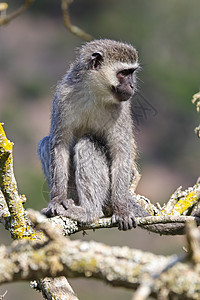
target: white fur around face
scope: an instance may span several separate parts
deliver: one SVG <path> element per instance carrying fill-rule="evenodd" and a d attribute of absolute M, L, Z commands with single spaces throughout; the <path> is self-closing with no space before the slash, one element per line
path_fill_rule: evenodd
<path fill-rule="evenodd" d="M 139 67 L 139 63 L 137 61 L 133 64 L 126 63 L 120 62 L 115 62 L 117 63 L 107 64 L 105 67 L 104 65 L 98 70 L 91 70 L 91 71 L 87 79 L 88 85 L 88 91 L 90 91 L 90 93 L 94 92 L 95 96 L 97 96 L 99 99 L 102 98 L 104 104 L 107 103 L 117 103 L 117 101 L 115 97 L 111 92 L 111 88 L 112 86 L 116 87 L 119 83 L 117 76 L 116 77 L 117 73 L 123 70 L 130 69 L 136 69 Z"/>

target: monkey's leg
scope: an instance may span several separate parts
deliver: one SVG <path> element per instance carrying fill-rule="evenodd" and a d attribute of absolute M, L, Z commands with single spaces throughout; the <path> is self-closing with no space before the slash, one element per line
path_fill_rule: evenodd
<path fill-rule="evenodd" d="M 48 172 L 47 176 L 49 183 L 51 192 L 50 193 L 50 201 L 47 208 L 42 211 L 46 216 L 51 217 L 56 215 L 60 215 L 63 208 L 61 202 L 67 198 L 67 192 L 69 161 L 69 150 L 64 142 L 61 140 L 55 144 L 53 138 L 49 135 L 49 145 L 48 150 L 49 148 L 48 163 Z"/>
<path fill-rule="evenodd" d="M 69 206 L 68 201 L 65 206 L 65 201 L 61 202 L 66 209 L 62 214 L 73 219 L 77 220 L 81 222 L 91 222 L 103 216 L 103 211 L 109 198 L 110 183 L 109 174 L 109 170 L 105 154 L 101 150 L 90 138 L 85 136 L 79 140 L 74 149 L 75 155 L 74 153 L 75 174 L 76 188 L 78 193 L 79 201 L 79 205 L 77 206 L 73 205 Z"/>
<path fill-rule="evenodd" d="M 50 175 L 50 171 L 49 167 L 50 163 L 50 138 L 49 136 L 45 136 L 39 143 L 38 148 L 38 152 L 41 162 L 43 170 L 49 186 L 49 188 L 51 184 Z M 42 213 L 48 216 L 49 210 L 49 205 L 48 208 L 46 208 L 42 209 Z"/>

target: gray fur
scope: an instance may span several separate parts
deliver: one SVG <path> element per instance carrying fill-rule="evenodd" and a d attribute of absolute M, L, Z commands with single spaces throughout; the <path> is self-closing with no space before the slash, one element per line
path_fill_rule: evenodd
<path fill-rule="evenodd" d="M 76 60 L 62 81 L 58 86 L 53 106 L 50 135 L 40 140 L 38 151 L 46 178 L 50 187 L 50 201 L 48 207 L 43 211 L 47 216 L 62 215 L 83 222 L 91 222 L 103 216 L 112 216 L 112 222 L 119 222 L 119 229 L 126 230 L 136 226 L 135 215 L 148 215 L 132 198 L 129 193 L 129 185 L 133 171 L 137 183 L 139 174 L 136 168 L 135 159 L 136 150 L 133 132 L 130 108 L 130 101 L 118 101 L 110 89 L 119 83 L 116 76 L 117 72 L 130 65 L 130 69 L 137 64 L 137 51 L 130 45 L 110 40 L 97 40 L 86 44 L 80 50 Z M 98 67 L 91 68 L 91 58 L 93 53 L 102 53 L 103 59 Z M 135 75 L 133 81 L 135 91 Z"/>

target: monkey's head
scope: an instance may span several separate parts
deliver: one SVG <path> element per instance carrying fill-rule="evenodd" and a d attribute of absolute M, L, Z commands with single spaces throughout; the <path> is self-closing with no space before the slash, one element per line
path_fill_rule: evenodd
<path fill-rule="evenodd" d="M 127 100 L 131 98 L 134 93 L 136 89 L 136 80 L 135 73 L 139 66 L 138 61 L 138 57 L 136 49 L 131 45 L 111 40 L 105 39 L 95 40 L 91 42 L 85 44 L 80 50 L 79 63 L 83 66 L 85 66 L 85 76 L 88 87 L 91 90 L 106 101 L 110 103 L 119 103 Z"/>

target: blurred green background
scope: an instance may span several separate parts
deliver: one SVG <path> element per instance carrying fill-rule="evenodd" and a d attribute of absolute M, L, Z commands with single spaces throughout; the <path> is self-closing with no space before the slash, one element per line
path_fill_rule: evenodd
<path fill-rule="evenodd" d="M 154 116 L 149 112 L 146 122 L 138 124 L 136 137 L 139 148 L 139 164 L 142 177 L 138 188 L 138 192 L 150 198 L 152 202 L 164 203 L 180 184 L 185 188 L 194 184 L 199 174 L 199 141 L 193 131 L 199 120 L 195 108 L 191 103 L 192 95 L 199 91 L 200 81 L 199 73 L 200 69 L 200 20 L 199 16 L 200 4 L 198 0 L 187 1 L 177 0 L 160 1 L 156 0 L 76 0 L 70 7 L 72 22 L 85 30 L 96 38 L 108 38 L 125 41 L 133 44 L 138 49 L 142 69 L 138 76 L 139 91 L 158 113 Z M 0 28 L 0 120 L 5 123 L 5 128 L 8 138 L 14 142 L 14 168 L 20 192 L 25 193 L 28 199 L 25 207 L 31 207 L 39 210 L 47 205 L 48 194 L 37 153 L 37 144 L 44 135 L 48 134 L 50 122 L 51 105 L 57 81 L 61 79 L 74 56 L 74 49 L 84 42 L 70 33 L 63 27 L 59 1 L 44 0 L 35 2 L 26 12 L 6 26 Z M 71 237 L 86 240 L 92 239 L 112 245 L 124 245 L 161 254 L 181 253 L 184 242 L 184 237 L 163 237 L 137 229 L 130 232 L 120 232 L 116 229 L 89 232 L 85 237 L 80 234 Z M 109 287 L 99 281 L 78 279 L 69 281 L 79 297 L 84 300 L 97 299 L 130 299 L 132 292 L 121 289 Z M 0 286 L 0 295 L 8 290 L 5 300 L 15 299 L 28 300 L 42 299 L 41 295 L 31 290 L 27 282 Z M 0 225 L 1 243 L 10 244 L 11 240 L 8 233 Z M 8 1 L 9 7 L 8 12 L 19 6 L 23 1 Z"/>

